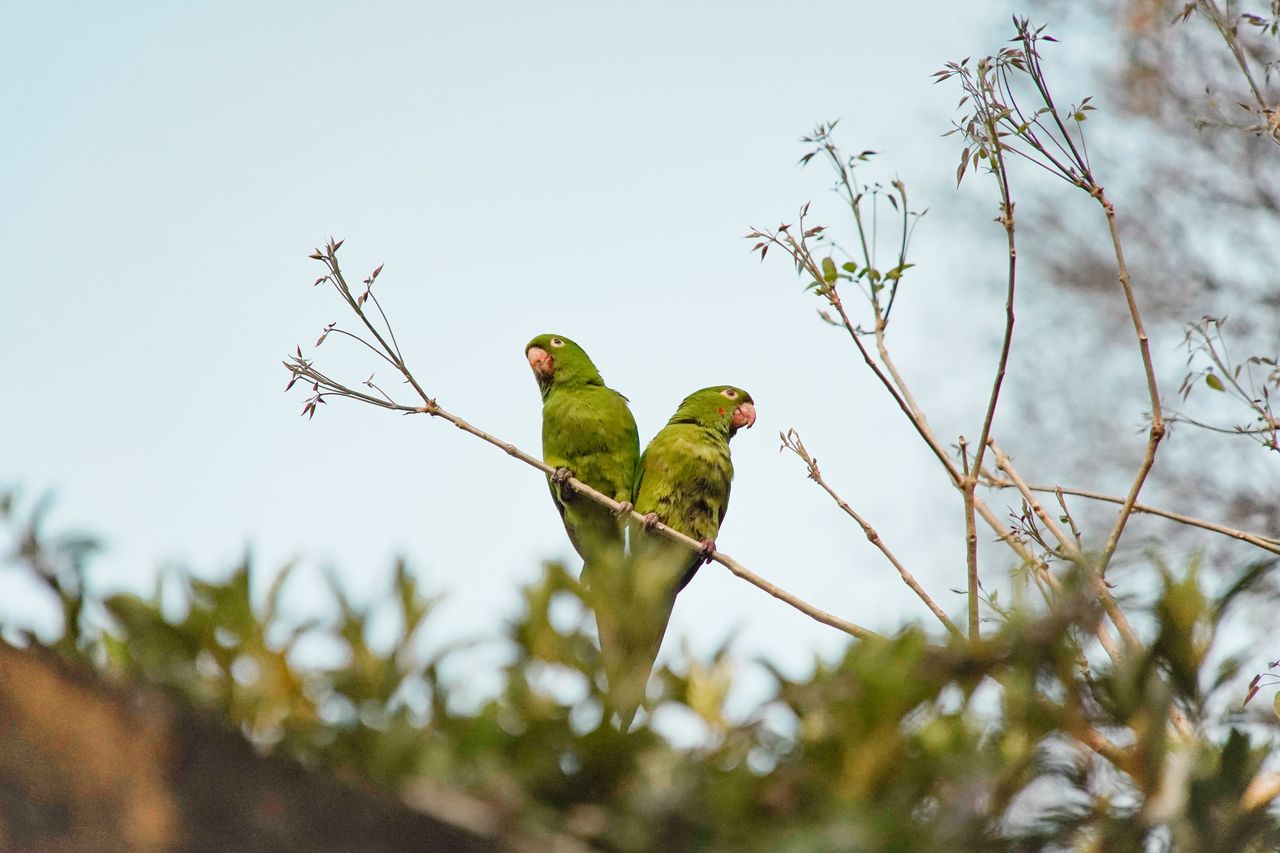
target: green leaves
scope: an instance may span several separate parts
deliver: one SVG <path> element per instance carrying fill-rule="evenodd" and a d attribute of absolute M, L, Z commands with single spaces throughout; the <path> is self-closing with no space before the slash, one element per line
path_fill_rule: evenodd
<path fill-rule="evenodd" d="M 802 166 L 819 157 L 828 163 L 836 177 L 835 193 L 854 218 L 854 230 L 846 247 L 837 242 L 825 225 L 808 225 L 810 203 L 800 208 L 798 227 L 785 223 L 771 229 L 752 228 L 745 238 L 755 240 L 751 250 L 763 260 L 770 247 L 780 247 L 791 259 L 806 288 L 828 303 L 835 313 L 820 309 L 818 315 L 826 324 L 847 328 L 856 335 L 869 334 L 858 321 L 849 317 L 840 282 L 856 284 L 866 300 L 873 319 L 866 327 L 882 333 L 887 326 L 902 274 L 914 265 L 906 261 L 911 235 L 918 220 L 926 211 L 910 210 L 905 183 L 896 177 L 885 184 L 861 182 L 856 173 L 877 153 L 866 149 L 855 155 L 846 155 L 836 144 L 832 134 L 837 123 L 821 124 L 801 141 L 818 145 L 799 160 Z M 896 222 L 895 234 L 888 239 L 896 253 L 897 264 L 887 273 L 877 264 L 881 237 L 880 215 L 887 203 Z M 861 262 L 836 260 L 840 255 L 857 257 Z"/>
<path fill-rule="evenodd" d="M 470 794 L 477 803 L 500 803 L 502 824 L 532 833 L 569 833 L 584 843 L 609 849 L 806 849 L 852 843 L 860 849 L 904 850 L 1068 847 L 1087 841 L 1139 849 L 1160 833 L 1172 833 L 1183 849 L 1209 849 L 1228 836 L 1263 850 L 1280 842 L 1280 828 L 1264 809 L 1243 810 L 1240 802 L 1269 747 L 1230 727 L 1173 748 L 1166 725 L 1175 708 L 1194 717 L 1208 704 L 1204 676 L 1218 625 L 1236 605 L 1267 592 L 1274 563 L 1253 563 L 1215 599 L 1205 595 L 1193 565 L 1178 578 L 1169 570 L 1146 619 L 1154 639 L 1113 666 L 1104 660 L 1081 669 L 1078 638 L 1092 635 L 1098 609 L 1066 593 L 1059 610 L 1032 618 L 1016 607 L 983 641 L 936 645 L 920 630 L 849 644 L 840 657 L 798 675 L 770 669 L 774 685 L 746 709 L 735 699 L 745 668 L 726 643 L 703 660 L 681 650 L 659 673 L 656 717 L 682 721 L 684 746 L 671 745 L 643 719 L 627 734 L 606 722 L 600 662 L 581 585 L 563 565 L 551 564 L 521 592 L 522 608 L 501 643 L 495 688 L 476 693 L 473 646 L 438 648 L 426 655 L 418 639 L 439 606 L 404 560 L 395 564 L 383 597 L 360 605 L 330 580 L 336 612 L 328 619 L 295 623 L 285 617 L 292 567 L 286 567 L 256 597 L 252 563 L 246 559 L 218 580 L 169 573 L 150 599 L 122 594 L 102 601 L 112 623 L 105 633 L 88 632 L 81 658 L 113 675 L 147 682 L 225 717 L 264 751 L 281 750 L 334 773 L 397 793 L 424 784 Z M 1058 757 L 1082 727 L 1128 734 L 1111 762 L 1073 748 L 1069 763 Z M 1069 808 L 1040 808 L 1023 794 L 1048 785 Z M 319 641 L 327 654 L 300 656 L 294 649 L 301 640 Z M 1220 676 L 1209 690 L 1236 689 Z"/>
<path fill-rule="evenodd" d="M 1057 41 L 1044 33 L 1045 27 L 1033 27 L 1028 19 L 1015 16 L 1013 44 L 970 64 L 969 59 L 948 63 L 934 75 L 935 82 L 955 80 L 963 92 L 956 109 L 968 108 L 953 125 L 952 133 L 961 133 L 964 142 L 955 176 L 958 187 L 971 163 L 983 162 L 1007 195 L 1006 153 L 1013 153 L 1093 195 L 1099 189 L 1092 175 L 1083 129 L 1086 113 L 1095 109 L 1086 97 L 1065 111 L 1055 106 L 1040 56 L 1040 43 Z"/>
<path fill-rule="evenodd" d="M 1237 361 L 1230 358 L 1227 338 L 1223 331 L 1228 318 L 1205 316 L 1199 322 L 1187 324 L 1184 339 L 1189 370 L 1185 375 L 1179 389 L 1180 396 L 1186 402 L 1202 377 L 1205 385 L 1230 399 L 1238 412 L 1246 413 L 1248 420 L 1225 426 L 1210 423 L 1179 413 L 1173 413 L 1168 419 L 1188 423 L 1194 426 L 1249 437 L 1268 450 L 1280 452 L 1280 418 L 1273 402 L 1280 397 L 1280 370 L 1274 357 L 1255 355 Z"/>

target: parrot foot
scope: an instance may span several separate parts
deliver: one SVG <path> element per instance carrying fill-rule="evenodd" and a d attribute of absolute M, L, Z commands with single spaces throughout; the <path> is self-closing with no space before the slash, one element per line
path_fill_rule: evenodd
<path fill-rule="evenodd" d="M 662 521 L 656 512 L 649 512 L 643 517 L 642 527 L 647 531 L 651 531 Z"/>
<path fill-rule="evenodd" d="M 702 541 L 697 553 L 704 563 L 709 563 L 713 554 L 716 550 L 716 541 L 711 539 L 707 539 Z"/>
<path fill-rule="evenodd" d="M 560 487 L 560 497 L 562 501 L 567 502 L 576 496 L 576 492 L 567 485 L 568 480 L 574 476 L 574 472 L 567 467 L 561 467 L 557 468 L 549 477 L 551 482 Z"/>
<path fill-rule="evenodd" d="M 617 509 L 612 511 L 612 512 L 616 518 L 623 519 L 630 515 L 634 508 L 633 504 L 629 501 L 622 501 Z"/>

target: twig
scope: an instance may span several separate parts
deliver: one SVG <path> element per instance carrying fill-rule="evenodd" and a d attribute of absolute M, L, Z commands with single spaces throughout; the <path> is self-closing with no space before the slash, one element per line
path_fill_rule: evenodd
<path fill-rule="evenodd" d="M 1074 543 L 1035 497 L 1012 465 L 1010 457 L 996 445 L 994 439 L 990 437 L 987 441 L 994 454 L 997 468 L 1005 473 L 1038 518 L 1060 544 L 1066 553 L 1071 553 L 1075 548 Z"/>
<path fill-rule="evenodd" d="M 1034 554 L 1020 541 L 1017 535 L 1011 527 L 1003 523 L 993 510 L 979 497 L 975 495 L 974 502 L 976 512 L 996 534 L 998 540 L 1008 545 L 1020 559 L 1029 564 L 1036 564 L 1038 561 Z"/>
<path fill-rule="evenodd" d="M 962 493 L 964 504 L 968 604 L 969 636 L 971 640 L 978 640 L 980 636 L 979 580 L 977 556 L 977 539 L 974 502 L 975 492 L 973 483 L 975 479 L 970 467 L 967 442 L 963 434 L 959 439 L 959 448 L 962 465 L 963 479 Z"/>
<path fill-rule="evenodd" d="M 1271 553 L 1280 554 L 1280 539 L 1247 532 L 1224 525 L 1147 505 L 1134 503 L 1133 512 L 1161 517 L 1184 525 L 1207 530 L 1247 543 Z M 1030 491 L 1044 493 L 1060 493 L 1108 503 L 1123 504 L 1126 498 L 1077 488 L 1033 484 L 1026 486 Z M 1016 485 L 1011 480 L 992 477 L 986 477 L 986 484 L 995 488 L 1012 488 Z"/>
<path fill-rule="evenodd" d="M 1245 57 L 1233 28 L 1228 23 L 1225 16 L 1218 8 L 1215 0 L 1199 0 L 1198 5 L 1204 15 L 1208 17 L 1223 38 L 1245 78 L 1249 86 L 1260 113 L 1265 115 L 1271 111 L 1256 81 Z"/>
<path fill-rule="evenodd" d="M 866 365 L 881 383 L 946 470 L 954 485 L 958 484 L 961 476 L 942 444 L 938 441 L 895 368 L 887 356 L 887 351 L 883 346 L 883 326 L 878 323 L 877 346 L 884 364 L 883 370 L 862 341 L 860 331 L 848 316 L 839 292 L 833 285 L 823 291 L 824 296 L 839 315 L 839 324 L 846 330 Z M 777 232 L 753 228 L 748 237 L 759 237 L 766 243 L 779 246 L 792 257 L 798 270 L 812 276 L 816 282 L 824 282 L 823 272 L 808 248 L 806 234 L 812 232 L 804 230 L 802 210 L 800 238 L 793 237 L 790 227 L 783 226 Z"/>
<path fill-rule="evenodd" d="M 1129 643 L 1136 646 L 1137 638 L 1105 585 L 1092 570 L 1080 549 L 1071 542 L 1049 516 L 1040 503 L 1021 480 L 1008 457 L 996 447 L 993 440 L 989 439 L 999 467 L 1006 472 L 1022 496 L 1025 503 L 1058 540 L 1066 557 L 1079 566 L 1091 580 L 1091 585 L 1109 618 Z M 1105 625 L 1098 621 L 1095 630 L 1095 635 L 1112 661 L 1118 664 L 1121 659 L 1120 650 Z M 1052 574 L 1045 573 L 1055 581 Z"/>
<path fill-rule="evenodd" d="M 1000 450 L 992 438 L 988 440 L 996 459 L 997 467 L 1006 474 L 1035 514 L 1061 545 L 1065 554 L 1085 572 L 1098 599 L 1114 626 L 1130 648 L 1139 648 L 1139 639 L 1101 577 L 1080 549 L 1066 535 L 1046 511 L 1018 474 L 1007 454 Z M 1103 625 L 1099 636 L 1099 640 L 1115 662 L 1119 662 L 1119 654 Z"/>
<path fill-rule="evenodd" d="M 1094 184 L 1091 193 L 1103 207 L 1107 220 L 1116 261 L 1119 279 L 1137 338 L 1151 405 L 1151 425 L 1147 444 L 1141 464 L 1097 563 L 1099 575 L 1104 576 L 1139 494 L 1154 463 L 1157 450 L 1166 430 L 1162 412 L 1159 390 L 1150 351 L 1149 340 L 1144 327 L 1131 283 L 1116 219 L 1114 206 L 1107 198 L 1101 186 Z"/>
<path fill-rule="evenodd" d="M 933 431 L 924 413 L 917 404 L 892 359 L 885 343 L 883 322 L 877 322 L 876 345 L 881 361 L 877 363 L 861 340 L 861 333 L 848 316 L 838 291 L 833 286 L 822 292 L 839 316 L 839 325 L 846 330 L 865 363 L 889 394 L 946 471 L 953 486 L 959 487 L 962 475 Z M 753 228 L 748 237 L 762 239 L 758 246 L 775 245 L 787 253 L 795 263 L 797 271 L 806 273 L 818 281 L 823 281 L 821 270 L 809 251 L 805 236 L 814 230 L 804 228 L 802 211 L 801 237 L 797 239 L 789 227 L 781 227 L 777 232 Z M 1035 565 L 1038 561 L 1011 530 L 981 498 L 974 495 L 975 510 L 995 533 L 999 541 L 1004 542 L 1024 563 Z"/>
<path fill-rule="evenodd" d="M 409 414 L 421 413 L 442 419 L 546 474 L 554 474 L 556 469 L 513 445 L 477 428 L 464 419 L 444 409 L 424 391 L 405 363 L 396 345 L 387 343 L 387 336 L 395 340 L 390 325 L 382 314 L 388 330 L 386 338 L 370 320 L 362 308 L 364 299 L 353 297 L 338 263 L 337 252 L 343 242 L 330 240 L 323 249 L 318 249 L 310 256 L 325 263 L 335 287 L 383 349 L 381 354 L 404 378 L 421 400 L 422 406 L 411 406 L 377 398 L 344 385 L 320 373 L 302 354 L 300 349 L 284 363 L 293 375 L 289 385 L 302 378 L 311 382 L 316 393 L 303 410 L 314 412 L 316 402 L 322 402 L 325 394 L 348 397 L 380 407 Z M 733 574 L 818 621 L 861 639 L 881 636 L 874 632 L 821 610 L 757 575 L 726 554 L 714 550 L 709 559 L 724 566 Z M 618 514 L 624 506 L 571 476 L 565 483 L 578 493 Z M 703 544 L 659 522 L 652 530 L 697 552 Z M 645 522 L 645 517 L 633 510 L 630 515 L 636 522 Z M 376 272 L 364 283 L 369 287 Z"/>
<path fill-rule="evenodd" d="M 1066 504 L 1063 490 L 1059 488 L 1054 490 L 1055 495 L 1063 512 L 1063 516 L 1066 520 L 1068 524 L 1075 541 L 1076 549 L 1083 549 L 1082 534 Z"/>
<path fill-rule="evenodd" d="M 898 572 L 904 582 L 926 605 L 944 626 L 948 630 L 962 639 L 964 634 L 934 601 L 890 550 L 876 530 L 851 507 L 823 478 L 816 459 L 809 454 L 796 431 L 792 429 L 785 433 L 780 433 L 783 447 L 797 455 L 805 464 L 808 470 L 808 477 L 820 486 L 834 500 L 838 507 L 859 525 L 868 539 L 889 561 Z"/>
<path fill-rule="evenodd" d="M 1246 427 L 1238 425 L 1227 428 L 1203 422 L 1179 412 L 1175 412 L 1165 419 L 1169 422 L 1182 422 L 1203 429 L 1223 434 L 1253 436 L 1271 434 L 1280 429 L 1280 420 L 1269 416 L 1265 418 L 1265 425 L 1258 427 Z"/>
<path fill-rule="evenodd" d="M 1229 429 L 1202 422 L 1184 414 L 1175 413 L 1168 417 L 1169 422 L 1178 421 L 1216 432 L 1257 437 L 1262 445 L 1273 450 L 1280 450 L 1280 441 L 1276 438 L 1280 430 L 1280 419 L 1272 411 L 1270 386 L 1274 385 L 1280 391 L 1280 372 L 1275 359 L 1253 356 L 1240 365 L 1232 365 L 1227 350 L 1226 338 L 1222 329 L 1226 319 L 1205 316 L 1200 322 L 1188 325 L 1184 340 L 1188 351 L 1188 365 L 1198 353 L 1210 361 L 1209 367 L 1189 374 L 1184 378 L 1180 391 L 1184 401 L 1189 395 L 1197 377 L 1203 376 L 1208 385 L 1243 402 L 1254 414 L 1259 426 L 1236 425 Z M 1268 365 L 1272 368 L 1258 390 L 1253 373 L 1254 365 Z M 1244 366 L 1249 388 L 1245 388 L 1239 380 L 1239 370 Z"/>
<path fill-rule="evenodd" d="M 1140 648 L 1140 640 L 1100 574 L 1074 542 L 1068 541 L 1062 531 L 1052 521 L 1034 496 L 1031 489 L 1021 480 L 1008 457 L 991 440 L 991 446 L 997 460 L 997 466 L 1008 474 L 1015 487 L 1063 546 L 1069 558 L 1085 572 L 1101 606 L 1130 650 Z M 1185 739 L 1192 735 L 1190 724 L 1182 711 L 1175 707 L 1171 709 L 1170 721 L 1175 731 Z M 1096 634 L 1113 662 L 1119 663 L 1121 657 L 1104 625 L 1098 623 Z"/>
<path fill-rule="evenodd" d="M 965 518 L 968 541 L 967 555 L 971 619 L 970 634 L 975 640 L 978 636 L 978 623 L 976 602 L 978 581 L 977 547 L 974 517 L 974 501 L 978 473 L 981 469 L 1009 359 L 1015 322 L 1014 302 L 1015 298 L 1017 263 L 1014 210 L 1004 158 L 1004 146 L 999 135 L 995 119 L 988 115 L 986 122 L 992 156 L 988 158 L 1001 194 L 1001 210 L 999 220 L 1006 233 L 1008 250 L 1005 325 L 997 367 L 978 441 L 971 471 L 966 460 L 963 484 Z M 962 438 L 961 454 L 964 458 L 965 452 Z"/>
<path fill-rule="evenodd" d="M 976 477 L 981 468 L 1009 359 L 1015 322 L 1014 312 L 1017 266 L 1017 254 L 1015 230 L 1014 209 L 1004 158 L 1005 147 L 1002 141 L 994 118 L 987 116 L 987 127 L 991 156 L 989 160 L 1001 193 L 1001 212 L 998 220 L 1006 232 L 1007 246 L 1007 280 L 1005 310 L 1005 324 L 1000 353 L 986 412 L 976 448 L 971 480 L 976 484 Z"/>

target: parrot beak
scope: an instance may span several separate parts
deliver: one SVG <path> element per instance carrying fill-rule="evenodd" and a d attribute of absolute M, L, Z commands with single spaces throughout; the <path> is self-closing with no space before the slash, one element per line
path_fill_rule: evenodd
<path fill-rule="evenodd" d="M 753 403 L 747 402 L 739 405 L 734 411 L 732 418 L 731 424 L 733 431 L 744 427 L 751 428 L 754 424 L 756 420 L 756 412 Z"/>
<path fill-rule="evenodd" d="M 539 382 L 548 382 L 553 378 L 555 370 L 554 358 L 545 350 L 539 347 L 530 347 L 526 353 L 530 366 Z"/>

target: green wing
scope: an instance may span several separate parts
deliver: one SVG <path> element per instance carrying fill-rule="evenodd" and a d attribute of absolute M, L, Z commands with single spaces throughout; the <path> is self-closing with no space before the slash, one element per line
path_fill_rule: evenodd
<path fill-rule="evenodd" d="M 548 465 L 572 469 L 576 478 L 618 501 L 630 500 L 639 451 L 638 432 L 627 402 L 623 396 L 601 384 L 559 390 L 547 397 L 543 414 L 543 458 Z M 549 482 L 552 495 L 573 545 L 584 561 L 584 577 L 589 584 L 591 574 L 597 565 L 621 566 L 623 552 L 623 525 L 606 508 Z"/>

